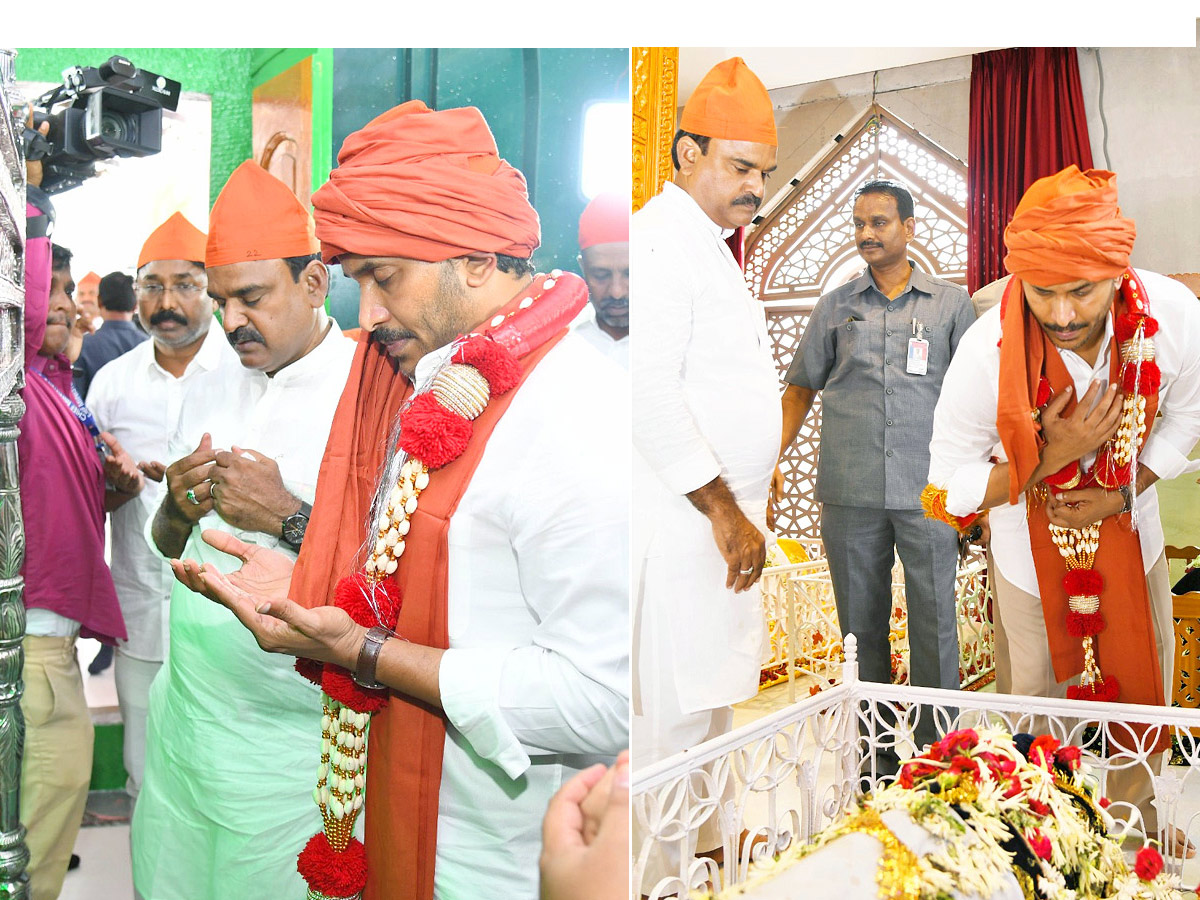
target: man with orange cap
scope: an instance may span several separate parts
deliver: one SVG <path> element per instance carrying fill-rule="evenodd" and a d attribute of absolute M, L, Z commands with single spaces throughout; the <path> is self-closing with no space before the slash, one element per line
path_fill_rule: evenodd
<path fill-rule="evenodd" d="M 641 573 L 635 610 L 633 764 L 638 769 L 727 731 L 732 726 L 732 706 L 757 691 L 765 630 L 757 581 L 765 563 L 767 491 L 779 444 L 781 424 L 778 384 L 763 308 L 753 297 L 725 240 L 737 229 L 749 225 L 764 197 L 767 179 L 776 167 L 777 137 L 771 101 L 763 84 L 739 57 L 719 63 L 703 79 L 685 105 L 672 149 L 675 177 L 632 218 L 632 292 L 639 295 L 639 326 L 633 337 L 635 489 L 640 505 L 634 524 L 634 555 Z M 700 850 L 714 848 L 718 836 L 701 833 Z"/>
<path fill-rule="evenodd" d="M 618 194 L 603 193 L 596 196 L 583 211 L 579 224 L 580 267 L 588 288 L 594 316 L 576 326 L 575 332 L 628 369 L 629 363 L 629 198 Z"/>
<path fill-rule="evenodd" d="M 185 553 L 219 569 L 237 568 L 238 560 L 215 551 L 200 539 L 201 529 L 216 529 L 294 559 L 303 542 L 325 442 L 353 354 L 353 344 L 324 312 L 328 273 L 319 256 L 311 217 L 287 187 L 252 160 L 235 169 L 211 209 L 207 239 L 186 256 L 203 249 L 207 296 L 221 309 L 224 334 L 240 364 L 221 365 L 192 377 L 165 455 L 164 488 L 144 530 L 162 562 Z M 301 897 L 305 888 L 283 848 L 303 839 L 308 831 L 311 787 L 299 773 L 309 771 L 320 738 L 313 739 L 313 722 L 320 722 L 320 697 L 283 660 L 264 656 L 229 612 L 175 583 L 170 597 L 169 652 L 151 691 L 144 778 L 132 825 L 133 883 L 143 900 Z M 187 265 L 154 263 L 142 270 L 143 294 L 160 294 L 165 309 L 168 285 L 176 296 L 197 296 L 201 277 Z M 163 314 L 159 329 L 185 330 Z"/>
<path fill-rule="evenodd" d="M 359 283 L 362 335 L 327 449 L 309 538 L 297 564 L 218 534 L 205 537 L 247 561 L 236 577 L 198 571 L 193 561 L 175 564 L 177 576 L 229 604 L 266 650 L 300 656 L 302 672 L 321 681 L 328 711 L 329 754 L 309 744 L 320 811 L 310 804 L 310 841 L 278 846 L 288 859 L 305 846 L 299 864 L 314 895 L 392 900 L 536 896 L 540 823 L 551 795 L 577 772 L 613 759 L 628 742 L 628 468 L 628 392 L 623 371 L 566 329 L 586 302 L 586 285 L 568 272 L 535 275 L 530 256 L 540 243 L 540 227 L 521 173 L 503 160 L 482 114 L 474 107 L 434 111 L 412 100 L 385 113 L 346 139 L 329 181 L 312 198 L 324 257 Z M 365 846 L 345 841 L 365 797 Z"/>
<path fill-rule="evenodd" d="M 124 765 L 128 774 L 127 789 L 135 799 L 141 786 L 145 755 L 146 722 L 150 685 L 161 667 L 166 651 L 166 609 L 173 582 L 169 567 L 151 550 L 144 537 L 145 524 L 161 502 L 168 441 L 178 422 L 186 389 L 198 375 L 224 365 L 238 365 L 219 329 L 209 328 L 215 318 L 204 272 L 205 235 L 177 211 L 149 235 L 138 257 L 136 291 L 137 315 L 150 338 L 97 371 L 87 398 L 99 425 L 117 437 L 147 477 L 142 493 L 114 508 L 110 502 L 112 572 L 127 629 L 127 638 L 118 643 L 114 674 L 124 730 Z"/>
<path fill-rule="evenodd" d="M 1161 275 L 1128 266 L 1136 232 L 1133 221 L 1120 215 L 1114 173 L 1070 167 L 1030 185 L 1005 232 L 1009 280 L 1001 304 L 987 311 L 965 335 L 949 368 L 935 414 L 928 487 L 923 498 L 928 514 L 964 529 L 980 510 L 990 509 L 998 690 L 1020 694 L 1162 705 L 1169 701 L 1174 647 L 1170 594 L 1154 482 L 1184 473 L 1200 428 L 1200 309 L 1186 287 Z M 1148 829 L 1156 826 L 1147 771 L 1138 765 L 1108 775 L 1108 793 L 1139 804 Z M 1129 729 L 1108 735 L 1118 747 L 1132 747 Z"/>

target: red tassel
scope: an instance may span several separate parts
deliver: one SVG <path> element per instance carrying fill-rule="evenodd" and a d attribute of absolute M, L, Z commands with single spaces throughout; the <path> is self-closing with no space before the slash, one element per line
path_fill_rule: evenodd
<path fill-rule="evenodd" d="M 518 384 L 522 375 L 521 366 L 509 351 L 492 340 L 480 335 L 475 335 L 465 341 L 456 351 L 452 361 L 474 366 L 489 383 L 490 391 L 494 397 L 507 392 Z"/>
<path fill-rule="evenodd" d="M 1039 378 L 1035 406 L 1039 408 L 1045 405 L 1051 397 L 1051 388 L 1048 380 L 1044 375 Z"/>
<path fill-rule="evenodd" d="M 380 582 L 373 582 L 360 572 L 340 579 L 335 590 L 334 605 L 346 611 L 357 624 L 369 628 L 379 624 L 390 630 L 394 628 L 401 605 L 399 589 L 394 580 L 389 577 Z M 372 598 L 379 609 L 379 621 L 371 605 Z"/>
<path fill-rule="evenodd" d="M 1134 393 L 1136 380 L 1138 393 L 1143 396 L 1152 396 L 1158 393 L 1161 383 L 1161 372 L 1156 362 L 1152 360 L 1142 362 L 1140 377 L 1138 374 L 1137 367 L 1133 365 L 1126 366 L 1122 375 L 1122 388 L 1126 394 Z"/>
<path fill-rule="evenodd" d="M 1150 338 L 1154 336 L 1159 331 L 1159 323 L 1155 318 L 1148 316 L 1144 320 L 1145 327 L 1144 332 L 1145 337 Z"/>
<path fill-rule="evenodd" d="M 1097 596 L 1101 593 L 1103 586 L 1103 578 L 1099 573 L 1091 569 L 1078 569 L 1068 571 L 1063 580 L 1064 589 L 1069 596 Z"/>
<path fill-rule="evenodd" d="M 386 689 L 368 690 L 361 687 L 354 682 L 347 671 L 340 666 L 329 664 L 324 666 L 321 687 L 331 698 L 356 711 L 372 713 L 380 711 L 387 705 L 389 694 Z"/>
<path fill-rule="evenodd" d="M 294 665 L 295 670 L 302 676 L 311 682 L 317 685 L 321 685 L 324 664 L 315 660 L 302 657 L 298 657 Z"/>
<path fill-rule="evenodd" d="M 399 443 L 401 448 L 431 469 L 441 468 L 459 457 L 465 450 L 472 434 L 471 422 L 442 406 L 430 391 L 417 396 L 401 416 L 401 434 Z"/>
<path fill-rule="evenodd" d="M 320 832 L 309 840 L 297 858 L 297 869 L 309 887 L 327 896 L 339 898 L 353 897 L 365 888 L 367 877 L 367 859 L 364 845 L 357 839 L 351 838 L 345 850 L 339 853 L 330 845 L 324 832 Z"/>
<path fill-rule="evenodd" d="M 1067 615 L 1067 629 L 1070 636 L 1076 638 L 1082 638 L 1096 635 L 1104 631 L 1106 624 L 1102 614 L 1098 611 L 1096 613 L 1086 614 L 1070 611 Z"/>
<path fill-rule="evenodd" d="M 1146 316 L 1128 311 L 1117 316 L 1114 325 L 1114 335 L 1119 343 L 1123 343 L 1133 337 L 1136 332 L 1138 326 L 1141 322 L 1146 320 Z"/>
<path fill-rule="evenodd" d="M 1079 686 L 1070 686 L 1067 691 L 1068 699 L 1077 700 L 1085 700 L 1101 702 L 1115 702 L 1119 696 L 1119 685 L 1116 678 L 1111 676 L 1087 687 Z"/>

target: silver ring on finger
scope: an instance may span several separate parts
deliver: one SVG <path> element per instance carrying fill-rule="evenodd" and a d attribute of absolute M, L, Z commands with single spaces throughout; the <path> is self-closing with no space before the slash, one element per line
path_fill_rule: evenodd
<path fill-rule="evenodd" d="M 189 488 L 186 493 L 186 497 L 188 501 L 194 505 L 200 505 L 201 501 L 197 497 L 194 488 Z"/>
<path fill-rule="evenodd" d="M 739 573 L 743 575 L 750 574 L 754 572 L 754 568 L 745 569 L 739 570 Z"/>

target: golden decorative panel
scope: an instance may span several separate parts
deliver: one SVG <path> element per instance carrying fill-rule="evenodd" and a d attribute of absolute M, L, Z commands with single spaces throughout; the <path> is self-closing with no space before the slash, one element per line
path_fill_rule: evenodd
<path fill-rule="evenodd" d="M 632 208 L 635 213 L 648 199 L 658 193 L 664 183 L 674 173 L 670 158 L 670 147 L 675 131 L 678 77 L 678 47 L 633 47 L 632 52 L 632 166 Z"/>

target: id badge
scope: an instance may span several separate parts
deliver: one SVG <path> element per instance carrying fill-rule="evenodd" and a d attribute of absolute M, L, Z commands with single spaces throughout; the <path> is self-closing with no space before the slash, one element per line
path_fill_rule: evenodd
<path fill-rule="evenodd" d="M 907 366 L 907 374 L 922 375 L 927 375 L 929 342 L 922 338 L 910 338 L 908 343 Z"/>

